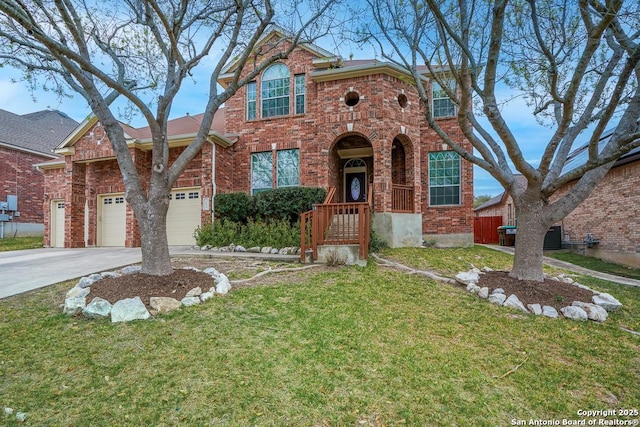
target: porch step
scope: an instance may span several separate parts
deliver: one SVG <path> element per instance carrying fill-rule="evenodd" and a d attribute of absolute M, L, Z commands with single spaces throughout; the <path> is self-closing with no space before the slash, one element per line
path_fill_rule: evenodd
<path fill-rule="evenodd" d="M 332 222 L 327 233 L 327 240 L 358 240 L 359 220 L 357 214 L 348 214 L 346 215 L 337 215 L 333 217 Z"/>

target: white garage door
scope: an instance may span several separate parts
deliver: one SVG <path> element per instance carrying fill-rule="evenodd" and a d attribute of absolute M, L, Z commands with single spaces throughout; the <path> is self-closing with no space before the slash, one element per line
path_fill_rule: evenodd
<path fill-rule="evenodd" d="M 167 235 L 169 245 L 191 245 L 196 244 L 192 234 L 196 228 L 201 225 L 201 211 L 200 188 L 183 189 L 173 190 L 171 194 L 171 199 L 167 216 Z"/>
<path fill-rule="evenodd" d="M 124 246 L 126 233 L 126 203 L 123 195 L 105 195 L 98 198 L 100 205 L 99 219 L 98 223 L 99 231 L 99 246 Z"/>
<path fill-rule="evenodd" d="M 52 247 L 64 247 L 65 225 L 65 203 L 61 200 L 53 200 L 51 203 L 51 219 L 50 224 L 51 228 L 50 233 L 51 231 L 50 239 Z"/>

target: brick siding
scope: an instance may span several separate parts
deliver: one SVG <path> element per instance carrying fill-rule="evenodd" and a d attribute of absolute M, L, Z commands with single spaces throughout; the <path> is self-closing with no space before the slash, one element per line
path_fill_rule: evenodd
<path fill-rule="evenodd" d="M 42 205 L 43 195 L 44 175 L 33 165 L 49 160 L 49 157 L 41 156 L 17 150 L 0 147 L 0 201 L 7 201 L 7 195 L 14 195 L 18 197 L 18 208 L 21 216 L 15 218 L 16 221 L 27 223 L 44 223 L 44 211 Z"/>

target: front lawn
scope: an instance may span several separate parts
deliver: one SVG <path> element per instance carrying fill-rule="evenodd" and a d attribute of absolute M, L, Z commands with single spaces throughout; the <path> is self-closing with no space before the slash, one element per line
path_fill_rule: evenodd
<path fill-rule="evenodd" d="M 0 251 L 8 251 L 28 249 L 34 249 L 43 247 L 43 240 L 42 236 L 31 236 L 29 237 L 22 237 L 8 238 L 0 239 Z"/>
<path fill-rule="evenodd" d="M 280 283 L 237 288 L 226 296 L 152 320 L 121 324 L 64 317 L 58 308 L 72 281 L 0 301 L 0 406 L 27 413 L 25 425 L 69 425 L 172 426 L 177 425 L 256 426 L 508 426 L 515 420 L 583 419 L 578 410 L 637 408 L 640 400 L 640 337 L 621 330 L 620 325 L 640 331 L 640 289 L 579 278 L 584 283 L 617 296 L 625 306 L 604 324 L 582 323 L 522 315 L 477 299 L 461 289 L 371 264 L 367 266 L 283 276 Z M 444 274 L 470 265 L 500 268 L 509 263 L 509 255 L 476 248 L 463 250 L 387 250 L 382 255 L 403 260 L 417 269 L 429 265 Z M 14 415 L 0 414 L 0 424 L 19 425 Z"/>

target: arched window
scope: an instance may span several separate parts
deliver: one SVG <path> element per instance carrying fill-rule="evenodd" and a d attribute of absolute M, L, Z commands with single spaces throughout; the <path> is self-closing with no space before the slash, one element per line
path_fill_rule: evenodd
<path fill-rule="evenodd" d="M 283 64 L 277 63 L 268 68 L 262 75 L 261 91 L 262 107 L 262 118 L 277 116 L 289 115 L 290 76 L 288 67 Z"/>

